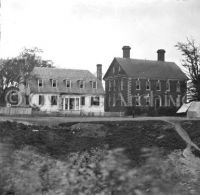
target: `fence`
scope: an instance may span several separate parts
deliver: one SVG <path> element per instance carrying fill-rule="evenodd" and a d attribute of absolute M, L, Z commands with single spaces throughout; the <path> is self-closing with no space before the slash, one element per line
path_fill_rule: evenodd
<path fill-rule="evenodd" d="M 28 107 L 0 107 L 0 114 L 5 115 L 31 115 L 32 113 L 32 108 Z"/>

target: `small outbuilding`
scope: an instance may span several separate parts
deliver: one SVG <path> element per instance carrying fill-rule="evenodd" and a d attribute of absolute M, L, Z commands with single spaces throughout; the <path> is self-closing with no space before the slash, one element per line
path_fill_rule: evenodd
<path fill-rule="evenodd" d="M 183 113 L 187 113 L 187 117 L 190 118 L 200 118 L 200 102 L 194 101 L 186 104 L 183 104 L 177 112 L 179 114 Z"/>

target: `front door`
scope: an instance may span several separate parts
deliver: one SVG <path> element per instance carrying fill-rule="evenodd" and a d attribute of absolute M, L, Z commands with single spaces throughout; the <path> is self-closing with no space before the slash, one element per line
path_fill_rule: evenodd
<path fill-rule="evenodd" d="M 69 97 L 65 98 L 65 104 L 64 109 L 67 110 L 80 110 L 80 98 L 78 97 Z"/>

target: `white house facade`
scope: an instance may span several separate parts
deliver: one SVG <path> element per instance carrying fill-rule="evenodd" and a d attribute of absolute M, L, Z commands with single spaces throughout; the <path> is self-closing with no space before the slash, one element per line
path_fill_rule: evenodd
<path fill-rule="evenodd" d="M 66 114 L 89 115 L 103 115 L 104 111 L 104 91 L 102 83 L 102 65 L 98 63 L 97 68 L 97 77 L 87 70 L 66 69 L 52 68 L 46 68 L 38 67 L 34 68 L 32 74 L 31 79 L 27 81 L 27 88 L 29 92 L 29 103 L 31 106 L 48 113 L 51 112 L 60 112 Z"/>

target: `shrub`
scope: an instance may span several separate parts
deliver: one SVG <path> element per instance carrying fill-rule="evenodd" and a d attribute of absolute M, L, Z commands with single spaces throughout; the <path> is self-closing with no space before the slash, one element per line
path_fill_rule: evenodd
<path fill-rule="evenodd" d="M 158 113 L 158 115 L 165 116 L 176 116 L 177 108 L 175 107 L 159 107 L 157 111 Z"/>
<path fill-rule="evenodd" d="M 200 191 L 199 182 L 200 175 L 198 171 L 191 171 L 181 160 L 181 151 L 175 151 L 166 157 L 157 149 L 147 149 L 145 155 L 149 156 L 149 157 L 146 163 L 139 167 L 132 167 L 131 163 L 128 158 L 124 155 L 123 149 L 116 149 L 107 151 L 106 148 L 95 148 L 88 152 L 76 153 L 72 153 L 66 157 L 65 161 L 61 161 L 53 159 L 47 156 L 41 156 L 32 148 L 26 146 L 23 150 L 19 150 L 14 152 L 12 165 L 3 168 L 0 174 L 2 181 L 8 181 L 1 184 L 1 194 L 11 191 L 15 192 L 16 195 L 24 195 L 29 194 L 40 195 L 44 194 L 49 195 L 63 194 L 70 195 L 109 195 L 113 194 L 120 195 L 155 195 L 197 195 Z"/>

